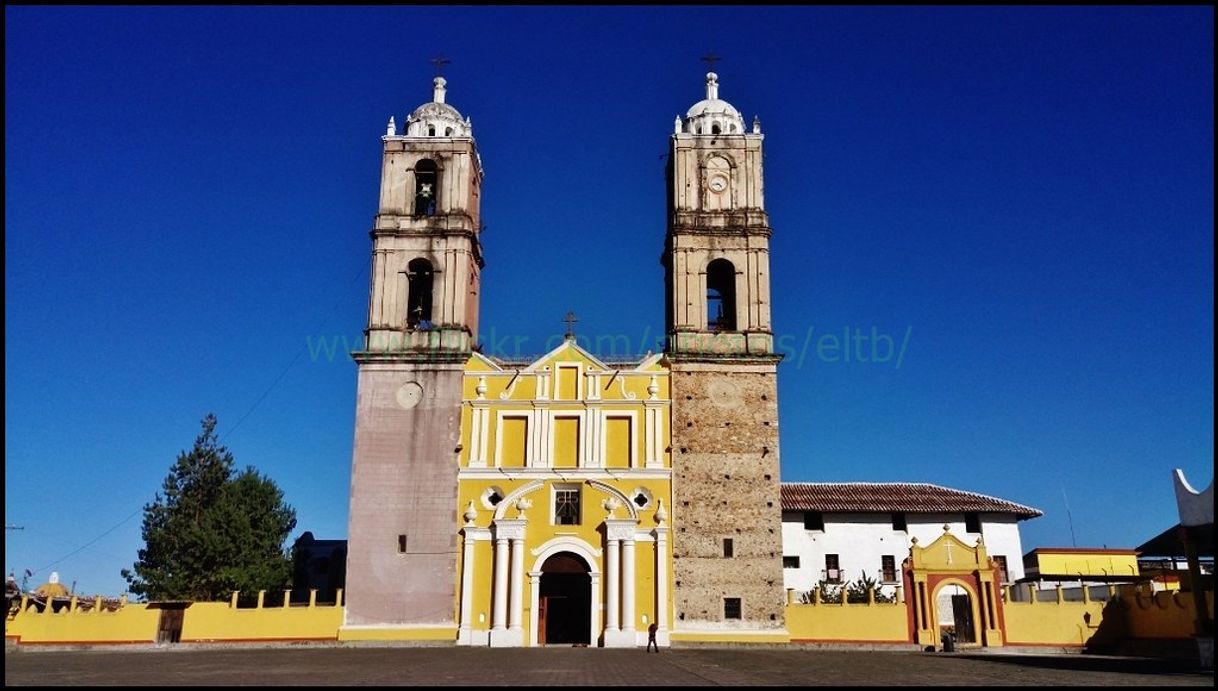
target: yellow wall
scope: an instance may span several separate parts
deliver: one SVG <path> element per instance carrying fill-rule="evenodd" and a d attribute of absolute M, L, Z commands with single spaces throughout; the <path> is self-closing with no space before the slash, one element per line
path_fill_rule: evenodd
<path fill-rule="evenodd" d="M 1059 552 L 1036 550 L 1035 555 L 1040 574 L 1061 575 L 1111 575 L 1134 576 L 1138 575 L 1137 556 L 1135 552 L 1123 553 L 1101 552 L 1080 552 L 1068 551 Z"/>
<path fill-rule="evenodd" d="M 557 467 L 574 468 L 578 466 L 580 433 L 580 420 L 576 417 L 557 417 L 554 422 L 554 448 L 553 465 Z"/>
<path fill-rule="evenodd" d="M 1127 636 L 1134 638 L 1191 638 L 1194 632 L 1194 593 L 1178 591 L 1160 591 L 1152 594 L 1141 592 L 1133 588 L 1126 588 L 1123 594 L 1123 601 L 1128 605 L 1125 614 Z M 1213 591 L 1207 591 L 1206 596 L 1206 603 L 1210 620 L 1214 618 Z"/>
<path fill-rule="evenodd" d="M 502 420 L 502 429 L 504 438 L 499 461 L 502 467 L 524 467 L 526 455 L 527 429 L 527 420 L 523 418 L 507 417 Z M 492 439 L 495 433 L 492 427 Z M 492 444 L 491 449 L 496 448 Z"/>
<path fill-rule="evenodd" d="M 231 602 L 190 603 L 183 612 L 181 642 L 307 640 L 335 640 L 343 620 L 343 608 L 339 605 L 248 608 L 236 609 Z M 146 604 L 126 604 L 114 612 L 76 609 L 49 614 L 30 607 L 6 622 L 6 638 L 22 644 L 86 644 L 155 643 L 162 609 Z"/>
<path fill-rule="evenodd" d="M 612 468 L 625 468 L 630 466 L 630 459 L 631 419 L 626 417 L 611 417 L 607 419 L 606 442 L 606 451 L 605 466 Z"/>
<path fill-rule="evenodd" d="M 182 642 L 229 641 L 317 640 L 336 640 L 339 628 L 343 621 L 343 608 L 338 606 L 305 607 L 301 606 L 236 609 L 229 603 L 206 602 L 193 604 L 185 611 L 181 638 Z"/>
<path fill-rule="evenodd" d="M 22 612 L 6 621 L 6 638 L 24 645 L 33 644 L 94 644 L 149 643 L 155 642 L 160 610 L 149 610 L 145 604 L 128 604 L 113 612 L 92 610 L 85 612 L 78 609 L 61 611 L 57 613 L 40 612 L 26 599 Z"/>
<path fill-rule="evenodd" d="M 906 603 L 900 603 L 831 603 L 814 604 L 788 604 L 786 608 L 786 619 L 787 629 L 793 642 L 876 642 L 911 643 Z"/>
<path fill-rule="evenodd" d="M 1105 609 L 1105 602 L 1008 602 L 1004 604 L 1006 636 L 1005 644 L 1013 645 L 1084 646 L 1099 629 L 1103 620 Z"/>

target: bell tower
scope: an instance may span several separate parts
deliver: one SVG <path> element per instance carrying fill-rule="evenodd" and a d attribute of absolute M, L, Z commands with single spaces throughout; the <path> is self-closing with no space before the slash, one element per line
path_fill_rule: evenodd
<path fill-rule="evenodd" d="M 358 638 L 359 627 L 455 627 L 453 598 L 456 569 L 455 515 L 463 372 L 477 333 L 480 275 L 483 264 L 480 242 L 480 189 L 483 173 L 470 122 L 446 101 L 446 79 L 435 77 L 433 99 L 411 112 L 400 135 L 391 116 L 383 138 L 379 207 L 373 223 L 370 295 L 364 349 L 352 354 L 358 366 L 357 403 L 350 502 L 345 622 L 340 637 Z"/>
<path fill-rule="evenodd" d="M 785 591 L 783 587 L 776 371 L 781 355 L 774 353 L 770 305 L 769 244 L 771 232 L 763 198 L 761 127 L 756 118 L 748 131 L 738 110 L 719 96 L 718 75 L 706 74 L 706 96 L 675 121 L 668 162 L 668 227 L 662 262 L 665 269 L 667 338 L 666 351 L 672 374 L 673 543 L 675 631 L 735 631 L 742 640 L 785 641 Z"/>

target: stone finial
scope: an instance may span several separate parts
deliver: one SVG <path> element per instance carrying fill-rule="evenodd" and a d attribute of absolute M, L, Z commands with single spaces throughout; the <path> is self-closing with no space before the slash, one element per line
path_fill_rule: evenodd
<path fill-rule="evenodd" d="M 386 131 L 386 136 L 396 136 L 396 125 L 395 120 L 393 116 L 391 116 L 388 121 Z"/>
<path fill-rule="evenodd" d="M 617 499 L 613 497 L 609 497 L 602 502 L 602 506 L 607 510 L 609 518 L 614 518 L 614 513 L 621 505 Z"/>
<path fill-rule="evenodd" d="M 945 524 L 943 525 L 943 529 L 945 533 L 950 532 L 950 524 Z"/>
<path fill-rule="evenodd" d="M 658 383 L 656 375 L 652 374 L 650 378 L 649 384 L 647 388 L 649 395 L 649 400 L 656 400 L 659 389 Z"/>
<path fill-rule="evenodd" d="M 515 507 L 518 512 L 518 518 L 523 517 L 525 511 L 526 511 L 532 507 L 532 502 L 526 498 L 522 497 L 515 502 Z"/>
<path fill-rule="evenodd" d="M 487 389 L 486 376 L 480 376 L 475 389 L 477 396 L 479 400 L 484 400 Z"/>
<path fill-rule="evenodd" d="M 433 81 L 434 88 L 433 97 L 433 101 L 437 103 L 445 103 L 446 80 L 442 77 L 437 76 Z"/>
<path fill-rule="evenodd" d="M 761 125 L 759 117 L 755 116 L 752 127 L 752 133 L 757 134 L 761 134 Z"/>
<path fill-rule="evenodd" d="M 470 501 L 463 515 L 466 521 L 466 525 L 473 526 L 477 516 L 477 511 L 472 500 Z"/>
<path fill-rule="evenodd" d="M 674 134 L 680 134 L 682 129 L 681 124 L 681 120 L 680 116 L 676 116 L 674 123 Z"/>
<path fill-rule="evenodd" d="M 664 508 L 661 500 L 657 499 L 657 507 L 655 513 L 655 519 L 658 525 L 664 523 L 668 518 L 667 512 Z"/>
<path fill-rule="evenodd" d="M 914 537 L 911 537 L 911 544 L 916 546 L 918 543 L 918 539 L 916 536 L 912 536 Z"/>
<path fill-rule="evenodd" d="M 718 99 L 718 89 L 717 74 L 713 72 L 708 72 L 706 76 L 706 98 L 709 100 L 714 100 Z"/>

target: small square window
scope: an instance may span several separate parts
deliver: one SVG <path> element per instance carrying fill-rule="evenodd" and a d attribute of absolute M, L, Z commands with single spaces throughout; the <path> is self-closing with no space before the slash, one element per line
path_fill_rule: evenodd
<path fill-rule="evenodd" d="M 824 525 L 823 514 L 818 511 L 806 511 L 804 514 L 804 528 L 807 530 L 813 530 L 824 531 Z"/>
<path fill-rule="evenodd" d="M 973 512 L 965 513 L 965 531 L 969 533 L 981 533 L 981 521 L 978 513 Z"/>
<path fill-rule="evenodd" d="M 903 512 L 897 512 L 892 514 L 892 526 L 894 531 L 901 532 L 907 532 L 907 527 L 906 514 Z"/>
<path fill-rule="evenodd" d="M 726 558 L 732 558 L 734 555 L 734 542 L 732 538 L 725 538 L 723 541 L 723 556 Z"/>
<path fill-rule="evenodd" d="M 407 535 L 403 534 L 398 534 L 398 552 L 402 554 L 406 553 L 407 549 Z"/>
<path fill-rule="evenodd" d="M 741 598 L 724 598 L 724 619 L 741 619 Z"/>
<path fill-rule="evenodd" d="M 556 489 L 554 495 L 554 524 L 559 525 L 580 525 L 580 491 L 576 489 Z"/>
<path fill-rule="evenodd" d="M 783 556 L 783 568 L 800 568 L 800 556 Z"/>

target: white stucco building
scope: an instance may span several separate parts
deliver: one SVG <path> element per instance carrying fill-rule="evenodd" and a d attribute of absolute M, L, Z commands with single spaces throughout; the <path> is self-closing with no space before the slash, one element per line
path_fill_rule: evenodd
<path fill-rule="evenodd" d="M 892 595 L 901 580 L 901 564 L 908 556 L 912 538 L 925 546 L 943 534 L 945 526 L 956 536 L 970 545 L 980 537 L 1003 572 L 1003 583 L 1010 583 L 1023 577 L 1022 550 L 1018 521 L 1043 515 L 1036 509 L 995 497 L 923 483 L 785 483 L 781 485 L 784 585 L 798 594 L 809 591 L 822 580 L 843 584 L 860 579 L 864 574 L 880 583 L 885 594 Z"/>

